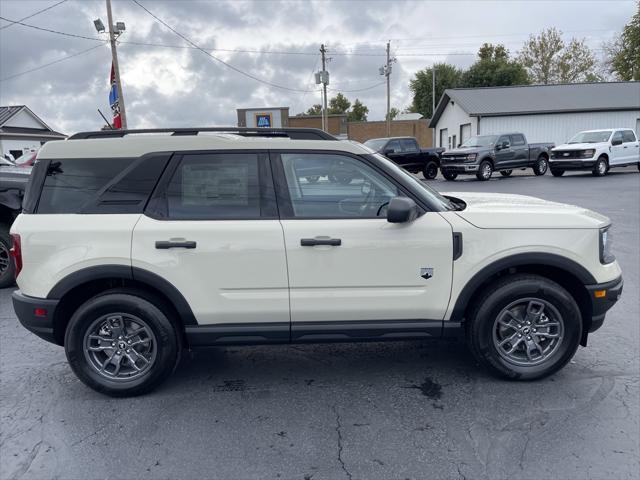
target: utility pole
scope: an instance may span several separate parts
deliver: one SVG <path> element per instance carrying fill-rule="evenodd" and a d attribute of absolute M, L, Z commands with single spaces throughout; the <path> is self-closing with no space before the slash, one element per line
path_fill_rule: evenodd
<path fill-rule="evenodd" d="M 327 90 L 328 76 L 326 70 L 326 49 L 324 44 L 322 44 L 320 50 L 322 58 L 322 72 L 323 96 L 322 122 L 322 128 L 326 133 L 329 130 L 328 125 L 327 102 Z"/>
<path fill-rule="evenodd" d="M 432 67 L 432 113 L 430 121 L 430 123 L 435 114 L 435 64 L 433 64 Z M 436 130 L 434 127 L 432 130 L 432 147 L 436 147 Z"/>
<path fill-rule="evenodd" d="M 391 129 L 390 106 L 390 77 L 392 70 L 391 64 L 397 60 L 390 57 L 390 41 L 388 41 L 386 47 L 386 64 L 379 69 L 380 74 L 386 76 L 387 90 L 387 103 L 386 126 L 386 131 L 387 137 L 391 136 Z"/>
<path fill-rule="evenodd" d="M 122 125 L 122 129 L 127 129 L 126 113 L 119 68 L 116 43 L 116 33 L 113 22 L 111 4 L 111 0 L 106 0 L 108 23 L 108 29 L 109 35 L 116 82 L 116 86 L 118 95 L 118 103 Z M 118 30 L 118 34 L 122 33 Z"/>

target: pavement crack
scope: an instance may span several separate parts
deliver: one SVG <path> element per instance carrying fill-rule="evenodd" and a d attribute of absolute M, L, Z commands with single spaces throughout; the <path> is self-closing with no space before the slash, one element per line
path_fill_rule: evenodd
<path fill-rule="evenodd" d="M 341 429 L 342 428 L 340 416 L 337 409 L 334 404 L 333 409 L 336 416 L 336 430 L 338 437 L 338 460 L 340 464 L 342 469 L 346 474 L 348 479 L 352 480 L 352 475 L 347 469 L 342 457 L 343 447 L 342 443 L 343 441 Z"/>

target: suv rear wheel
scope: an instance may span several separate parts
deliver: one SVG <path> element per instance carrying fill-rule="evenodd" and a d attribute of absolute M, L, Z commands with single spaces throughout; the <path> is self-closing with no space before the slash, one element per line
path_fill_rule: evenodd
<path fill-rule="evenodd" d="M 467 331 L 467 340 L 476 359 L 494 374 L 514 380 L 533 380 L 553 374 L 569 362 L 577 350 L 582 330 L 581 315 L 574 299 L 562 286 L 544 277 L 533 275 L 519 274 L 509 276 L 489 286 L 481 296 L 468 320 Z"/>
<path fill-rule="evenodd" d="M 476 174 L 477 179 L 482 181 L 486 181 L 490 179 L 493 173 L 493 167 L 490 162 L 485 160 L 480 165 L 477 173 Z"/>
<path fill-rule="evenodd" d="M 15 274 L 15 268 L 14 263 L 10 255 L 11 242 L 8 231 L 10 229 L 4 225 L 0 224 L 0 288 L 4 288 L 13 285 Z"/>
<path fill-rule="evenodd" d="M 97 296 L 84 303 L 73 315 L 67 328 L 64 342 L 67 358 L 72 369 L 81 381 L 98 392 L 113 396 L 133 396 L 147 393 L 156 387 L 172 373 L 179 359 L 180 348 L 179 337 L 174 326 L 164 313 L 148 299 L 135 294 L 112 291 Z"/>

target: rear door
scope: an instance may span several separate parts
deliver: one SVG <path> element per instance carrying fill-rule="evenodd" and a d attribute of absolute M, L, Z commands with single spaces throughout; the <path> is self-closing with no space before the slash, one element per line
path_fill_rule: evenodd
<path fill-rule="evenodd" d="M 272 153 L 278 191 L 279 206 L 285 238 L 290 287 L 292 338 L 297 339 L 319 324 L 337 330 L 346 325 L 363 325 L 358 322 L 443 320 L 450 293 L 452 269 L 452 231 L 450 226 L 437 212 L 427 212 L 413 222 L 405 224 L 392 224 L 386 221 L 386 207 L 391 198 L 405 194 L 393 181 L 362 158 L 343 154 L 307 151 Z M 326 164 L 329 169 L 337 160 L 352 170 L 352 181 L 348 184 L 323 181 L 309 185 L 298 170 L 298 164 L 304 165 L 309 159 Z"/>
<path fill-rule="evenodd" d="M 199 325 L 255 325 L 257 330 L 265 326 L 272 328 L 271 338 L 289 339 L 289 307 L 286 262 L 282 228 L 278 219 L 269 160 L 266 152 L 215 151 L 214 152 L 175 154 L 150 201 L 145 215 L 140 218 L 133 233 L 132 266 L 154 273 L 169 281 L 185 297 Z"/>
<path fill-rule="evenodd" d="M 526 166 L 529 161 L 529 148 L 526 142 L 524 135 L 520 134 L 515 134 L 510 136 L 511 142 L 511 147 L 513 154 L 513 160 L 512 166 L 516 167 L 519 166 Z"/>
<path fill-rule="evenodd" d="M 640 162 L 639 143 L 637 139 L 633 130 L 622 130 L 623 142 L 623 154 L 625 163 L 629 163 Z"/>

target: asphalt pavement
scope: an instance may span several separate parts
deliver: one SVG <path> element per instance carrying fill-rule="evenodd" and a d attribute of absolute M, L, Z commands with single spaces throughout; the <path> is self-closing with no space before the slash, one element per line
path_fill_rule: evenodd
<path fill-rule="evenodd" d="M 559 178 L 525 175 L 479 182 L 472 177 L 451 183 L 438 179 L 427 184 L 441 191 L 488 191 L 526 194 L 587 207 L 610 216 L 613 222 L 614 250 L 624 271 L 625 291 L 619 303 L 611 310 L 602 329 L 590 337 L 588 348 L 580 348 L 573 361 L 555 376 L 538 382 L 516 383 L 494 379 L 477 366 L 463 343 L 437 341 L 215 348 L 189 353 L 171 379 L 154 393 L 134 399 L 112 399 L 93 392 L 78 381 L 67 364 L 63 350 L 38 339 L 17 324 L 10 302 L 11 289 L 0 290 L 0 479 L 148 479 L 408 479 L 637 479 L 640 474 L 640 302 L 640 173 L 632 169 L 601 178 L 578 173 Z"/>

